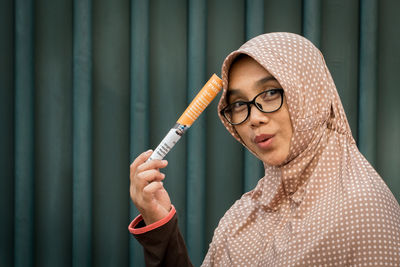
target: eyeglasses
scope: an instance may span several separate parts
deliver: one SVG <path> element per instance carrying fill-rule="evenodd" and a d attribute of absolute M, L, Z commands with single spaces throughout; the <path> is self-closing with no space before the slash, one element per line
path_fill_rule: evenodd
<path fill-rule="evenodd" d="M 266 90 L 258 94 L 250 101 L 237 101 L 230 104 L 224 108 L 220 111 L 221 115 L 232 125 L 238 125 L 242 123 L 247 120 L 250 115 L 251 107 L 250 105 L 252 104 L 259 110 L 264 113 L 271 113 L 276 111 L 280 109 L 283 103 L 283 96 L 284 92 L 282 88 L 277 88 L 273 89 Z"/>

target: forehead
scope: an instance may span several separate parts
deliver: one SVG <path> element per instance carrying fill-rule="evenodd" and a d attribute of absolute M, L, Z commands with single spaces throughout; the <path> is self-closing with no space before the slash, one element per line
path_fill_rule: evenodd
<path fill-rule="evenodd" d="M 254 59 L 246 55 L 242 54 L 237 57 L 232 63 L 229 70 L 228 77 L 229 83 L 235 82 L 238 78 L 246 77 L 250 74 L 254 75 L 253 76 L 257 74 L 262 75 L 270 75 L 270 73 Z"/>
<path fill-rule="evenodd" d="M 235 59 L 231 66 L 228 76 L 228 96 L 238 94 L 243 94 L 255 92 L 265 89 L 265 85 L 269 84 L 275 86 L 280 86 L 278 82 L 275 77 L 256 61 L 248 56 L 243 55 Z"/>

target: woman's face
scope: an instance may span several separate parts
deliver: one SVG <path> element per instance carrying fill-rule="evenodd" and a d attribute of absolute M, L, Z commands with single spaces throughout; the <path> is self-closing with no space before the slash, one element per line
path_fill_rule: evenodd
<path fill-rule="evenodd" d="M 282 164 L 288 156 L 289 152 L 291 138 L 293 133 L 292 126 L 287 106 L 285 98 L 282 107 L 277 111 L 270 113 L 264 113 L 260 111 L 252 104 L 250 115 L 246 121 L 239 125 L 234 126 L 236 130 L 248 148 L 252 151 L 265 163 L 271 166 L 276 166 Z M 276 88 L 282 88 L 276 79 L 265 69 L 252 58 L 245 56 L 234 62 L 230 69 L 229 76 L 228 101 L 230 103 L 241 100 L 246 101 L 250 101 L 259 93 L 265 90 Z"/>

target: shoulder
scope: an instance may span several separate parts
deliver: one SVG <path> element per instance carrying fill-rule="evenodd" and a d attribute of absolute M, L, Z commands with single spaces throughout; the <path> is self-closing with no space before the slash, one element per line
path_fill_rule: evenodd
<path fill-rule="evenodd" d="M 252 198 L 252 190 L 251 192 L 246 193 L 239 199 L 229 208 L 221 219 L 214 233 L 214 237 L 229 235 L 234 233 L 243 224 L 250 218 L 253 217 L 257 209 L 257 204 Z"/>
<path fill-rule="evenodd" d="M 215 229 L 211 244 L 210 243 L 209 249 L 204 262 L 210 265 L 224 266 L 228 264 L 229 261 L 224 261 L 228 259 L 229 250 L 228 246 L 230 237 L 249 219 L 257 208 L 255 204 L 251 197 L 251 192 L 245 194 L 231 206 L 220 220 L 216 229 Z"/>

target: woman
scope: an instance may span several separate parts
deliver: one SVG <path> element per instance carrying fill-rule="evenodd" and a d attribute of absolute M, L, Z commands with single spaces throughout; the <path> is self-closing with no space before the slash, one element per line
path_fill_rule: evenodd
<path fill-rule="evenodd" d="M 355 265 L 400 266 L 400 206 L 381 178 L 357 149 L 335 86 L 321 54 L 309 41 L 298 35 L 287 33 L 272 33 L 258 36 L 247 42 L 238 50 L 227 56 L 222 67 L 223 93 L 219 103 L 220 118 L 230 133 L 264 163 L 265 175 L 253 190 L 245 194 L 225 213 L 216 230 L 202 266 L 350 266 Z M 152 152 L 148 152 L 139 156 L 131 165 L 131 198 L 142 215 L 132 222 L 129 229 L 144 247 L 147 265 L 191 266 L 177 224 L 175 211 L 162 184 L 164 176 L 158 171 L 167 165 L 166 161 L 145 162 Z"/>

